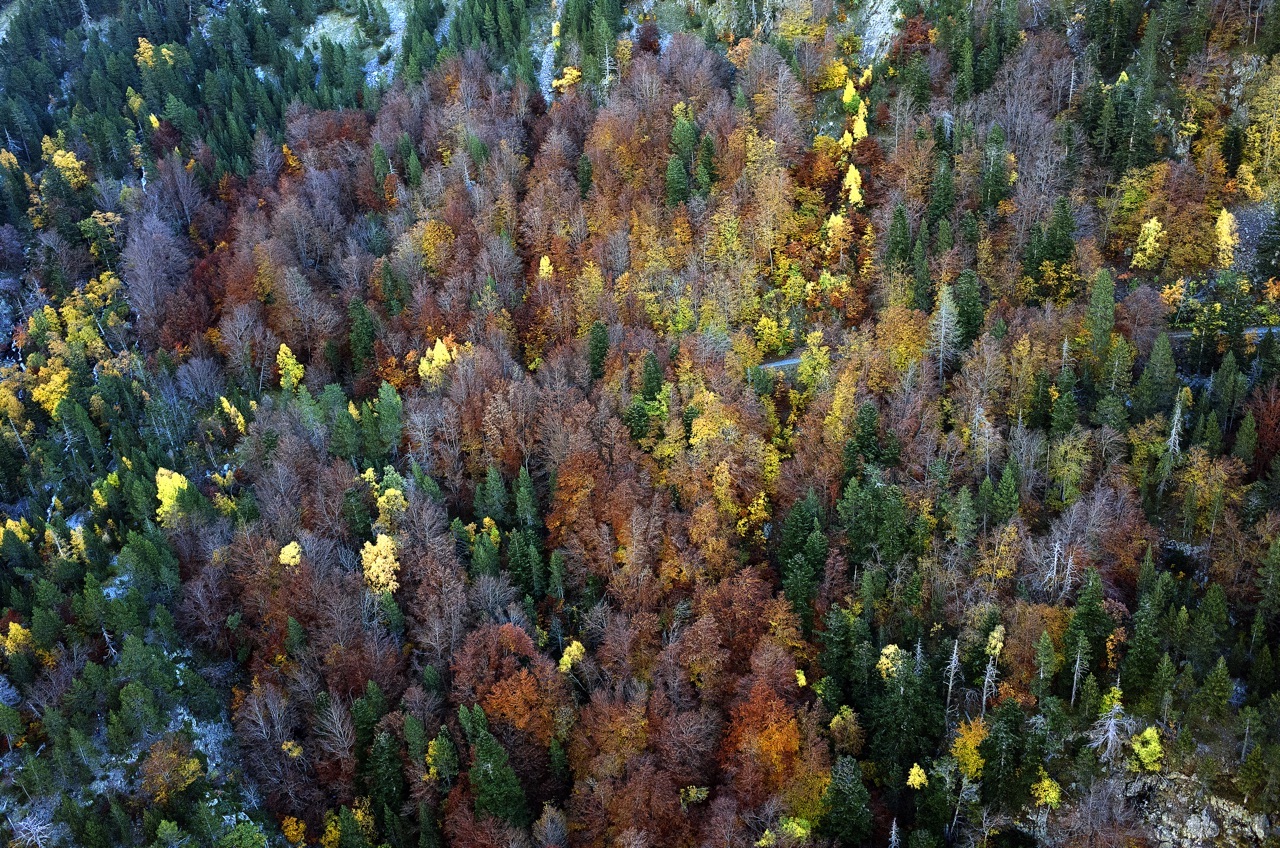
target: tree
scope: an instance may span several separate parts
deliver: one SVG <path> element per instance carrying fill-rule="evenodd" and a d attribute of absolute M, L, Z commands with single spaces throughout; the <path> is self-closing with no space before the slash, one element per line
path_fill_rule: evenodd
<path fill-rule="evenodd" d="M 1151 271 L 1158 269 L 1163 261 L 1167 249 L 1165 228 L 1157 217 L 1152 217 L 1142 224 L 1134 251 L 1131 263 L 1132 267 L 1142 270 Z"/>
<path fill-rule="evenodd" d="M 688 201 L 690 195 L 688 174 L 684 163 L 678 156 L 669 157 L 666 169 L 666 197 L 668 206 L 678 206 Z"/>
<path fill-rule="evenodd" d="M 1145 419 L 1156 413 L 1169 410 L 1172 406 L 1180 384 L 1177 375 L 1172 348 L 1168 335 L 1162 332 L 1157 339 L 1134 392 L 1134 411 L 1139 420 Z"/>
<path fill-rule="evenodd" d="M 931 349 L 937 359 L 939 384 L 943 382 L 946 369 L 953 363 L 957 355 L 960 341 L 960 326 L 958 313 L 949 285 L 940 287 L 938 301 L 931 324 Z"/>
<path fill-rule="evenodd" d="M 910 229 L 907 219 L 905 206 L 900 203 L 894 209 L 888 237 L 885 259 L 886 265 L 890 268 L 905 267 L 910 260 L 911 250 L 911 238 Z"/>
<path fill-rule="evenodd" d="M 530 818 L 525 794 L 514 771 L 509 764 L 507 752 L 489 730 L 487 718 L 483 709 L 478 705 L 471 708 L 464 706 L 459 709 L 459 718 L 471 746 L 472 764 L 468 773 L 474 798 L 475 811 L 479 815 L 489 815 L 518 827 L 528 826 Z"/>
<path fill-rule="evenodd" d="M 1090 299 L 1085 318 L 1085 329 L 1088 339 L 1088 350 L 1095 377 L 1101 377 L 1110 354 L 1112 338 L 1115 322 L 1115 287 L 1113 277 L 1103 268 L 1095 276 L 1090 291 Z"/>
<path fill-rule="evenodd" d="M 1069 263 L 1075 255 L 1075 222 L 1069 201 L 1064 198 L 1058 198 L 1054 205 L 1051 221 L 1045 232 L 1042 254 L 1044 260 L 1059 264 Z"/>
<path fill-rule="evenodd" d="M 862 782 L 861 767 L 852 756 L 840 756 L 831 771 L 831 779 L 824 799 L 827 812 L 822 829 L 843 846 L 859 846 L 870 836 L 872 827 L 872 816 L 870 808 L 870 795 Z"/>
<path fill-rule="evenodd" d="M 1260 283 L 1273 279 L 1280 278 L 1280 204 L 1277 204 L 1272 210 L 1265 228 L 1259 237 L 1255 250 L 1254 279 Z"/>
<path fill-rule="evenodd" d="M 588 346 L 588 359 L 589 369 L 592 379 L 598 380 L 604 376 L 604 368 L 609 349 L 608 329 L 603 323 L 597 321 L 590 327 Z"/>
<path fill-rule="evenodd" d="M 353 372 L 360 373 L 374 358 L 374 344 L 376 336 L 376 326 L 372 315 L 362 300 L 354 299 L 349 306 L 350 332 L 349 339 Z"/>
<path fill-rule="evenodd" d="M 1249 111 L 1250 124 L 1247 130 L 1247 156 L 1254 165 L 1254 171 L 1262 185 L 1271 185 L 1280 175 L 1280 64 L 1274 58 L 1262 73 L 1262 79 L 1250 100 Z"/>
<path fill-rule="evenodd" d="M 954 287 L 954 296 L 961 348 L 967 348 L 981 333 L 985 317 L 985 309 L 982 299 L 979 281 L 976 273 L 971 269 L 965 269 L 957 278 Z"/>
<path fill-rule="evenodd" d="M 1235 249 L 1238 245 L 1240 240 L 1236 220 L 1233 214 L 1224 207 L 1220 212 L 1215 225 L 1216 246 L 1217 247 L 1215 267 L 1224 270 L 1230 269 L 1234 263 Z"/>

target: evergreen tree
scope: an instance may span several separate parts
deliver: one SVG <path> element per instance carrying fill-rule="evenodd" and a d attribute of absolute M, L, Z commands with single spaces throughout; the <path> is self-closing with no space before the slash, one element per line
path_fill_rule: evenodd
<path fill-rule="evenodd" d="M 956 305 L 960 334 L 960 346 L 965 349 L 980 335 L 985 318 L 985 309 L 982 298 L 978 277 L 972 269 L 964 269 L 956 279 L 953 292 Z"/>
<path fill-rule="evenodd" d="M 1044 260 L 1060 264 L 1070 263 L 1075 254 L 1075 222 L 1069 201 L 1060 197 L 1055 203 L 1049 227 L 1045 230 L 1042 255 Z"/>
<path fill-rule="evenodd" d="M 955 187 L 952 169 L 944 158 L 939 163 L 934 176 L 929 200 L 928 213 L 928 223 L 936 224 L 951 214 L 955 204 Z"/>
<path fill-rule="evenodd" d="M 966 37 L 961 48 L 959 65 L 956 76 L 956 100 L 965 101 L 975 93 L 975 74 L 974 45 L 971 38 Z"/>
<path fill-rule="evenodd" d="M 840 845 L 849 848 L 863 844 L 871 834 L 873 821 L 870 806 L 870 795 L 862 781 L 861 769 L 854 757 L 840 756 L 831 771 L 831 779 L 826 791 L 824 805 L 827 811 L 822 829 Z"/>
<path fill-rule="evenodd" d="M 515 486 L 515 523 L 521 528 L 531 531 L 538 529 L 541 523 L 537 498 L 532 479 L 527 467 L 522 465 L 518 474 Z"/>
<path fill-rule="evenodd" d="M 597 321 L 590 327 L 588 346 L 588 361 L 590 374 L 593 380 L 600 380 L 604 375 L 605 362 L 609 351 L 609 345 L 608 328 L 601 322 Z"/>
<path fill-rule="evenodd" d="M 376 336 L 376 326 L 373 318 L 362 300 L 353 299 L 349 308 L 349 316 L 351 327 L 349 336 L 353 371 L 360 374 L 374 358 L 374 344 Z"/>
<path fill-rule="evenodd" d="M 1073 370 L 1069 367 L 1065 367 L 1060 371 L 1056 386 L 1056 396 L 1052 405 L 1050 429 L 1050 435 L 1055 438 L 1060 438 L 1070 433 L 1077 424 L 1078 420 L 1078 405 L 1075 395 L 1076 378 Z"/>
<path fill-rule="evenodd" d="M 922 224 L 921 228 L 912 250 L 911 261 L 913 272 L 913 298 L 915 308 L 926 313 L 931 311 L 933 307 L 933 290 L 932 281 L 930 277 L 927 248 L 928 235 L 927 224 Z"/>
<path fill-rule="evenodd" d="M 1084 643 L 1091 658 L 1106 657 L 1106 641 L 1113 631 L 1115 623 L 1105 611 L 1102 582 L 1097 570 L 1090 568 L 1086 573 L 1084 583 L 1078 594 L 1075 607 L 1063 641 L 1068 646 Z"/>
<path fill-rule="evenodd" d="M 1102 268 L 1095 276 L 1090 291 L 1090 299 L 1085 319 L 1085 328 L 1088 338 L 1088 350 L 1094 374 L 1100 377 L 1103 373 L 1110 354 L 1112 333 L 1114 329 L 1115 317 L 1115 291 L 1114 280 L 1106 270 Z"/>
<path fill-rule="evenodd" d="M 591 161 L 584 152 L 579 159 L 577 169 L 577 179 L 581 198 L 586 199 L 592 184 L 593 168 Z"/>
<path fill-rule="evenodd" d="M 486 471 L 485 480 L 476 487 L 473 503 L 476 519 L 492 518 L 495 523 L 502 525 L 509 523 L 509 510 L 510 500 L 508 491 L 500 473 L 494 465 L 489 465 Z"/>
<path fill-rule="evenodd" d="M 509 761 L 508 753 L 489 730 L 487 718 L 483 709 L 477 705 L 471 708 L 464 706 L 459 709 L 459 718 L 471 746 L 472 764 L 468 772 L 474 800 L 476 814 L 492 816 L 516 827 L 527 827 L 530 819 L 525 793 Z"/>
<path fill-rule="evenodd" d="M 1010 183 L 1004 132 L 999 125 L 994 125 L 988 134 L 984 148 L 983 166 L 980 181 L 980 206 L 983 211 L 990 212 L 1007 196 Z"/>
<path fill-rule="evenodd" d="M 646 353 L 643 362 L 641 380 L 641 395 L 645 401 L 652 401 L 656 399 L 662 388 L 664 375 L 660 364 L 655 354 L 651 351 Z"/>
<path fill-rule="evenodd" d="M 674 207 L 686 202 L 690 196 L 688 175 L 685 166 L 680 157 L 673 155 L 668 160 L 666 171 L 666 188 L 667 204 Z"/>
<path fill-rule="evenodd" d="M 898 267 L 905 267 L 911 258 L 911 239 L 910 228 L 907 220 L 905 206 L 900 203 L 894 209 L 887 242 L 886 259 L 886 265 L 891 268 Z"/>
<path fill-rule="evenodd" d="M 1155 343 L 1151 354 L 1135 389 L 1134 398 L 1134 409 L 1138 420 L 1146 419 L 1157 412 L 1163 412 L 1171 409 L 1180 384 L 1177 375 L 1171 344 L 1167 333 L 1161 333 Z"/>
<path fill-rule="evenodd" d="M 1006 522 L 1018 514 L 1020 506 L 1020 496 L 1016 470 L 1011 460 L 1004 465 L 994 501 L 994 513 L 996 521 L 1000 523 Z"/>

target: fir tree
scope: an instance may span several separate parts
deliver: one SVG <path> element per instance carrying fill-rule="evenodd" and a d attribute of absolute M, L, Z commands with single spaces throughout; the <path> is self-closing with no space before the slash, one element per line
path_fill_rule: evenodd
<path fill-rule="evenodd" d="M 468 773 L 474 800 L 476 814 L 492 816 L 517 827 L 528 826 L 530 819 L 525 792 L 509 762 L 508 753 L 490 732 L 484 710 L 478 705 L 472 708 L 464 706 L 459 709 L 459 718 L 471 746 L 472 764 Z"/>
<path fill-rule="evenodd" d="M 668 160 L 666 171 L 666 188 L 667 204 L 674 207 L 686 202 L 690 197 L 688 176 L 685 165 L 678 156 L 672 155 Z"/>
<path fill-rule="evenodd" d="M 869 793 L 862 782 L 861 768 L 854 758 L 847 756 L 840 756 L 831 771 L 831 779 L 826 791 L 824 806 L 827 812 L 822 829 L 840 845 L 849 848 L 863 844 L 870 835 L 872 828 L 872 817 Z"/>
<path fill-rule="evenodd" d="M 608 328 L 601 322 L 597 321 L 590 327 L 588 346 L 588 361 L 590 374 L 593 380 L 600 380 L 604 375 L 605 363 L 609 350 Z"/>
<path fill-rule="evenodd" d="M 891 268 L 898 267 L 905 267 L 911 258 L 911 239 L 910 228 L 907 220 L 905 206 L 900 203 L 894 209 L 887 242 L 886 259 L 886 265 Z"/>
<path fill-rule="evenodd" d="M 981 334 L 985 313 L 978 277 L 972 269 L 964 269 L 957 278 L 954 287 L 954 295 L 960 332 L 960 344 L 962 348 L 967 347 Z"/>
<path fill-rule="evenodd" d="M 1161 333 L 1155 343 L 1151 354 L 1135 389 L 1134 398 L 1134 411 L 1139 420 L 1145 419 L 1156 413 L 1171 409 L 1179 384 L 1170 341 L 1167 333 Z"/>

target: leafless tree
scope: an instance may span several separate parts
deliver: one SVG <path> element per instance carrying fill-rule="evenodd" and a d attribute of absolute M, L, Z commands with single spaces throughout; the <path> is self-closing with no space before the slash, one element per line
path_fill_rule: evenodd
<path fill-rule="evenodd" d="M 146 338 L 155 338 L 158 333 L 158 320 L 164 303 L 186 276 L 189 263 L 189 253 L 185 244 L 154 211 L 131 216 L 127 229 L 126 244 L 121 256 L 127 298 L 138 319 L 139 332 Z"/>

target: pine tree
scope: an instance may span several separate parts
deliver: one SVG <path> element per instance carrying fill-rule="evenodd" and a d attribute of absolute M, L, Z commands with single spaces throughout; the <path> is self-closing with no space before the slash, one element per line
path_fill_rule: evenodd
<path fill-rule="evenodd" d="M 966 37 L 961 48 L 959 66 L 956 77 L 956 97 L 958 101 L 963 101 L 972 96 L 975 92 L 974 44 L 971 38 Z"/>
<path fill-rule="evenodd" d="M 652 401 L 656 399 L 662 388 L 664 374 L 660 364 L 655 354 L 651 351 L 646 353 L 643 362 L 641 378 L 641 395 L 645 401 Z"/>
<path fill-rule="evenodd" d="M 398 812 L 404 803 L 405 789 L 402 764 L 398 743 L 390 733 L 384 731 L 377 734 L 369 756 L 367 785 L 375 813 L 384 832 L 390 824 L 398 823 Z"/>
<path fill-rule="evenodd" d="M 508 491 L 500 473 L 494 465 L 489 465 L 486 470 L 485 480 L 476 486 L 473 501 L 474 513 L 477 519 L 490 518 L 496 523 L 505 525 L 509 520 L 508 512 L 510 501 Z"/>
<path fill-rule="evenodd" d="M 984 159 L 980 185 L 980 206 L 985 211 L 991 211 L 1006 197 L 1010 187 L 1005 135 L 999 125 L 994 125 L 988 134 L 984 148 Z"/>
<path fill-rule="evenodd" d="M 976 507 L 980 519 L 983 535 L 987 532 L 989 522 L 994 518 L 995 496 L 995 487 L 990 476 L 986 476 L 980 484 L 976 501 Z"/>
<path fill-rule="evenodd" d="M 703 197 L 708 196 L 713 185 L 718 178 L 714 160 L 715 149 L 710 133 L 708 133 L 703 135 L 698 151 L 697 164 L 694 171 L 694 181 L 698 194 Z"/>
<path fill-rule="evenodd" d="M 927 223 L 923 223 L 913 247 L 911 257 L 911 262 L 913 273 L 913 298 L 915 308 L 923 312 L 930 312 L 933 307 L 933 287 L 929 272 L 928 254 L 927 250 L 928 234 Z"/>
<path fill-rule="evenodd" d="M 1219 657 L 1215 666 L 1205 679 L 1203 684 L 1194 696 L 1188 709 L 1190 717 L 1207 725 L 1223 720 L 1229 712 L 1231 696 L 1234 690 L 1234 685 L 1224 657 Z"/>
<path fill-rule="evenodd" d="M 1090 568 L 1086 573 L 1084 584 L 1078 594 L 1072 617 L 1064 637 L 1064 645 L 1073 645 L 1083 642 L 1089 655 L 1094 658 L 1106 657 L 1106 642 L 1114 628 L 1114 622 L 1105 611 L 1102 582 L 1097 570 Z"/>
<path fill-rule="evenodd" d="M 367 364 L 374 360 L 374 343 L 376 335 L 376 328 L 373 317 L 360 299 L 353 299 L 349 308 L 349 315 L 351 326 L 349 339 L 350 343 L 352 368 L 355 373 L 361 373 Z"/>
<path fill-rule="evenodd" d="M 1102 269 L 1095 275 L 1090 292 L 1090 299 L 1085 318 L 1085 328 L 1088 338 L 1088 348 L 1094 375 L 1101 375 L 1108 360 L 1115 320 L 1115 291 L 1114 280 L 1106 270 Z"/>
<path fill-rule="evenodd" d="M 522 465 L 518 474 L 515 486 L 515 523 L 520 527 L 526 530 L 536 530 L 541 524 L 539 513 L 537 498 L 532 479 L 527 467 Z"/>
<path fill-rule="evenodd" d="M 1248 381 L 1245 375 L 1240 372 L 1234 352 L 1229 350 L 1224 357 L 1222 363 L 1213 376 L 1212 383 L 1213 394 L 1216 401 L 1216 412 L 1226 429 L 1230 429 L 1240 408 L 1243 404 L 1248 390 Z"/>
<path fill-rule="evenodd" d="M 1033 685 L 1033 692 L 1039 698 L 1043 698 L 1053 690 L 1054 681 L 1060 661 L 1048 631 L 1044 630 L 1037 641 L 1035 648 L 1035 653 L 1037 672 L 1036 680 Z"/>
<path fill-rule="evenodd" d="M 1070 262 L 1075 254 L 1075 222 L 1069 201 L 1060 197 L 1055 203 L 1050 223 L 1044 235 L 1043 258 L 1048 261 L 1063 264 Z"/>
<path fill-rule="evenodd" d="M 937 360 L 939 384 L 943 383 L 945 370 L 952 364 L 957 355 L 960 339 L 959 323 L 956 306 L 949 286 L 943 284 L 939 291 L 938 303 L 931 324 L 931 349 Z"/>
<path fill-rule="evenodd" d="M 977 515 L 970 489 L 966 486 L 961 488 L 948 512 L 948 519 L 951 526 L 950 535 L 957 546 L 962 549 L 967 548 L 974 538 L 977 526 Z"/>

